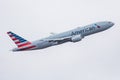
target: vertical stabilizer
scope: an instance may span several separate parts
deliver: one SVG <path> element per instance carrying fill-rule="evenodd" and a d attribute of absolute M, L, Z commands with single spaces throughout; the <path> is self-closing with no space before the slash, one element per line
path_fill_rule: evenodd
<path fill-rule="evenodd" d="M 10 31 L 8 32 L 7 33 L 9 36 L 14 42 L 17 46 L 19 48 L 23 48 L 28 46 L 32 43 L 23 38 L 14 33 Z"/>

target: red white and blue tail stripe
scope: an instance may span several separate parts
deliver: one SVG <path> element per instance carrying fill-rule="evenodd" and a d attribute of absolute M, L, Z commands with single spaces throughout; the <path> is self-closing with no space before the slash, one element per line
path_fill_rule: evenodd
<path fill-rule="evenodd" d="M 9 35 L 9 36 L 14 42 L 20 50 L 26 50 L 36 47 L 31 45 L 31 44 L 32 43 L 23 38 L 14 33 L 10 31 L 6 33 Z"/>

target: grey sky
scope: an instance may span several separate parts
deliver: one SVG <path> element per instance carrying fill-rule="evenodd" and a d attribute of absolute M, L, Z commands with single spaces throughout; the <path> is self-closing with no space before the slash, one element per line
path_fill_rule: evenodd
<path fill-rule="evenodd" d="M 119 9 L 120 5 L 120 0 L 58 0 L 4 0 L 0 0 L 0 28 L 1 26 L 0 33 L 1 37 L 0 38 L 0 46 L 1 50 L 0 55 L 0 80 L 120 80 L 120 35 L 119 37 L 120 31 L 120 13 Z M 33 41 L 50 35 L 49 33 L 53 32 L 58 33 L 72 29 L 81 26 L 100 21 L 107 21 L 105 20 L 114 22 L 115 24 L 113 27 L 103 32 L 99 33 L 86 37 L 82 41 L 75 43 L 67 43 L 60 45 L 48 48 L 41 50 L 21 52 L 14 53 L 9 49 L 16 47 L 7 35 L 6 32 L 8 31 L 12 31 L 20 35 L 30 41 Z"/>

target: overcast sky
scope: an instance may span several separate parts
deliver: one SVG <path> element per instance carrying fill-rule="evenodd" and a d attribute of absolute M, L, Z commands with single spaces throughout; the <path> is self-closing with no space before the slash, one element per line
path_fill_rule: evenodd
<path fill-rule="evenodd" d="M 120 80 L 120 8 L 120 0 L 0 0 L 0 80 Z M 47 48 L 42 50 L 31 51 L 21 52 L 16 52 L 9 51 L 16 46 L 9 38 L 6 33 L 8 31 L 12 31 L 30 41 L 33 41 L 50 35 L 51 32 L 58 33 L 69 30 L 73 29 L 79 26 L 84 26 L 96 22 L 100 21 L 111 21 L 115 23 L 113 27 L 105 31 L 86 37 L 81 41 L 76 43 L 67 43 L 60 45 L 52 47 Z"/>

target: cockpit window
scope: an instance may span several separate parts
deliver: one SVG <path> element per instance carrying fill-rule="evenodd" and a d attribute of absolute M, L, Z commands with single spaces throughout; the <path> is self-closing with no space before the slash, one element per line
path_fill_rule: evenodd
<path fill-rule="evenodd" d="M 96 28 L 101 28 L 101 26 L 100 26 L 96 24 L 94 24 L 98 27 Z"/>

